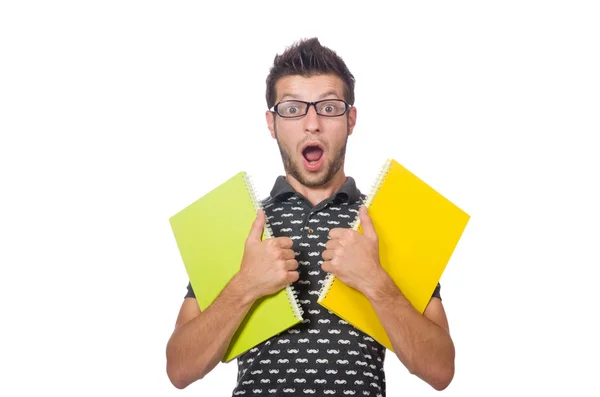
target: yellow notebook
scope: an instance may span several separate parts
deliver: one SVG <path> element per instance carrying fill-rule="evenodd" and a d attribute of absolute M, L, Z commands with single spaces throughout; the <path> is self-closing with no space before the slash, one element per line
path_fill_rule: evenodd
<path fill-rule="evenodd" d="M 388 273 L 405 296 L 419 312 L 423 313 L 468 222 L 470 216 L 393 159 L 386 161 L 369 194 L 365 203 L 379 238 L 379 251 L 381 265 Z M 318 298 L 318 303 L 370 336 L 389 349 L 393 351 L 390 339 L 367 298 L 360 292 L 344 284 L 329 273 Z M 363 233 L 357 216 L 353 229 Z"/>
<path fill-rule="evenodd" d="M 257 212 L 261 207 L 250 178 L 245 172 L 240 172 L 191 204 L 170 218 L 170 224 L 200 309 L 205 310 L 217 297 L 234 275 L 239 271 L 246 241 Z M 303 312 L 296 298 L 296 293 L 290 284 L 277 293 L 258 299 L 251 308 L 235 333 L 222 361 L 228 362 L 259 344 L 302 321 Z M 263 239 L 272 237 L 272 231 L 267 222 L 263 235 Z"/>

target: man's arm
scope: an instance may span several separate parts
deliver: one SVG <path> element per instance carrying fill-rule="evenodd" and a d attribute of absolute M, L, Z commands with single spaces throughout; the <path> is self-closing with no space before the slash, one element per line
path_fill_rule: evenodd
<path fill-rule="evenodd" d="M 256 299 L 273 293 L 298 280 L 298 263 L 295 259 L 295 254 L 292 249 L 293 241 L 287 237 L 272 238 L 261 241 L 265 220 L 264 212 L 260 210 L 257 215 L 245 244 L 243 257 L 239 272 L 234 276 L 220 294 L 204 311 L 201 312 L 195 299 L 186 298 L 180 310 L 175 329 L 167 344 L 167 373 L 174 386 L 181 389 L 202 378 L 207 374 L 222 360 L 233 335 Z"/>
<path fill-rule="evenodd" d="M 216 366 L 224 356 L 230 341 L 234 333 L 252 305 L 254 300 L 242 281 L 236 276 L 207 309 L 201 312 L 195 298 L 186 298 L 181 307 L 174 331 L 167 345 L 167 373 L 173 385 L 181 389 L 202 378 Z"/>
<path fill-rule="evenodd" d="M 401 292 L 387 273 L 382 268 L 382 273 L 373 276 L 374 282 L 364 292 L 372 305 L 387 333 L 397 356 L 410 372 L 425 381 L 437 390 L 443 390 L 449 385 L 454 375 L 454 367 L 455 351 L 453 342 L 450 336 L 447 318 L 440 298 L 432 297 L 422 316 L 412 305 Z"/>
<path fill-rule="evenodd" d="M 372 222 L 364 206 L 359 211 L 360 220 L 363 226 L 364 236 L 353 230 L 339 228 L 329 231 L 330 239 L 322 256 L 324 260 L 322 267 L 324 271 L 332 273 L 344 283 L 362 292 L 370 301 L 378 317 L 389 336 L 396 354 L 409 371 L 425 381 L 437 390 L 443 390 L 448 386 L 454 375 L 454 346 L 449 333 L 447 319 L 440 299 L 432 298 L 422 316 L 405 297 L 379 262 L 379 241 Z"/>

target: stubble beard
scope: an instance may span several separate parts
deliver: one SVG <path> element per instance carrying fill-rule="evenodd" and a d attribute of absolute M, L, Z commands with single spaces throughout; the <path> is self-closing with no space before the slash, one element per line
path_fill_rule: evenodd
<path fill-rule="evenodd" d="M 302 165 L 292 160 L 292 156 L 282 146 L 278 138 L 276 125 L 275 127 L 275 135 L 282 159 L 285 172 L 291 176 L 304 186 L 309 187 L 318 187 L 327 184 L 341 168 L 344 163 L 348 138 L 348 128 L 344 143 L 337 152 L 334 157 L 333 160 L 324 165 L 326 168 L 326 172 L 316 179 L 308 178 L 310 174 L 306 175 L 302 172 Z"/>

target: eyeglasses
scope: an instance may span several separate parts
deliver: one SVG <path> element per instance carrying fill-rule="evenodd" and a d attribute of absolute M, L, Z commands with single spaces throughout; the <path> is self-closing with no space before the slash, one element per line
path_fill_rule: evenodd
<path fill-rule="evenodd" d="M 308 112 L 310 106 L 314 106 L 316 113 L 321 116 L 330 117 L 335 117 L 342 116 L 351 106 L 342 100 L 336 99 L 328 99 L 314 102 L 308 102 L 296 100 L 292 100 L 282 101 L 276 104 L 272 109 L 280 116 L 284 118 L 299 118 L 305 116 Z"/>

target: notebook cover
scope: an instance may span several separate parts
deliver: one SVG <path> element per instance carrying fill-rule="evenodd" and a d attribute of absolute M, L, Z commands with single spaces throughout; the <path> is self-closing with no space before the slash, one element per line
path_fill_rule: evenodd
<path fill-rule="evenodd" d="M 470 216 L 412 173 L 394 160 L 390 160 L 388 172 L 367 207 L 379 239 L 380 263 L 406 297 L 419 312 L 423 313 L 469 220 Z M 326 308 L 370 336 L 389 349 L 393 350 L 390 340 L 371 304 L 362 293 L 344 284 L 334 277 L 328 292 L 320 298 L 319 303 Z M 363 234 L 362 227 L 358 226 L 358 231 Z"/>
<path fill-rule="evenodd" d="M 170 224 L 200 309 L 205 310 L 217 297 L 240 268 L 245 243 L 256 215 L 252 191 L 248 186 L 247 174 L 240 172 L 170 218 Z M 222 361 L 228 362 L 273 336 L 299 323 L 303 317 L 298 317 L 289 298 L 285 288 L 277 293 L 257 300 L 236 331 Z"/>

